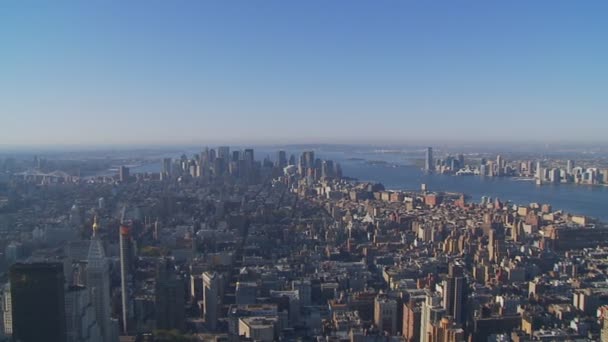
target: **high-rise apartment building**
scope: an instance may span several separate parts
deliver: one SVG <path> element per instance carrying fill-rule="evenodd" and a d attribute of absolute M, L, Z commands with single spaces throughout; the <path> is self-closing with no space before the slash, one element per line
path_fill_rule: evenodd
<path fill-rule="evenodd" d="M 449 265 L 449 272 L 444 283 L 444 288 L 443 305 L 447 315 L 452 316 L 455 323 L 463 323 L 465 319 L 466 299 L 466 279 L 463 274 L 463 270 L 461 266 L 453 263 Z"/>
<path fill-rule="evenodd" d="M 411 300 L 403 305 L 403 313 L 402 334 L 406 341 L 407 342 L 420 342 L 421 311 L 421 303 L 420 301 L 409 299 Z"/>
<path fill-rule="evenodd" d="M 386 295 L 379 295 L 375 298 L 374 305 L 374 323 L 381 331 L 385 331 L 392 335 L 397 334 L 397 302 L 395 299 L 387 297 Z"/>

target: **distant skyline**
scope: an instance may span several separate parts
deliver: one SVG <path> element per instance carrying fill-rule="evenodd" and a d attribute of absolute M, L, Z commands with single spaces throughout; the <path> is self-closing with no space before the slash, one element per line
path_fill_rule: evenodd
<path fill-rule="evenodd" d="M 0 1 L 0 146 L 194 144 L 378 143 L 382 144 L 491 141 L 562 142 L 606 143 L 608 122 L 608 26 L 606 1 L 539 1 L 414 2 L 410 1 L 56 1 L 48 2 Z"/>

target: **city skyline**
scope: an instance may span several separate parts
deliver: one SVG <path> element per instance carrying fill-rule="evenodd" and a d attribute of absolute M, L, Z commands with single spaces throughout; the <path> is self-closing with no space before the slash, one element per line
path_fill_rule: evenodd
<path fill-rule="evenodd" d="M 154 2 L 124 4 L 67 2 L 29 6 L 20 2 L 0 4 L 0 39 L 4 44 L 0 86 L 1 144 L 7 146 L 58 145 L 95 145 L 196 144 L 205 142 L 254 143 L 399 143 L 434 140 L 455 141 L 607 142 L 603 130 L 608 105 L 602 90 L 606 89 L 608 49 L 602 40 L 608 24 L 602 19 L 607 3 L 533 2 L 442 4 L 375 2 L 324 3 L 316 1 L 296 4 L 278 2 L 204 3 L 185 2 L 177 6 Z"/>

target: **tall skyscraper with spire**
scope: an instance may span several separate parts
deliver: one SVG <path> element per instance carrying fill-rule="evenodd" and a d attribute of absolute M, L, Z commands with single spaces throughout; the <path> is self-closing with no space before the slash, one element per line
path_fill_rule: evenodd
<path fill-rule="evenodd" d="M 91 294 L 91 298 L 95 309 L 95 316 L 102 336 L 104 341 L 111 341 L 112 334 L 111 321 L 110 322 L 111 315 L 110 283 L 109 266 L 105 254 L 102 242 L 98 235 L 99 223 L 95 215 L 93 226 L 93 233 L 90 244 L 88 254 L 88 261 L 86 277 L 87 281 L 87 286 Z"/>

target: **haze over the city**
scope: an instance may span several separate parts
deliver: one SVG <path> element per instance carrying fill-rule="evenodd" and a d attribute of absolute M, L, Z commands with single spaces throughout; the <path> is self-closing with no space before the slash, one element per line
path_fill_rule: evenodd
<path fill-rule="evenodd" d="M 608 102 L 608 46 L 606 42 L 608 2 L 602 1 L 555 1 L 463 2 L 323 1 L 163 2 L 30 2 L 8 1 L 0 3 L 0 138 L 2 146 L 41 145 L 175 144 L 214 141 L 257 143 L 339 142 L 344 143 L 430 141 L 537 141 L 605 142 Z"/>

